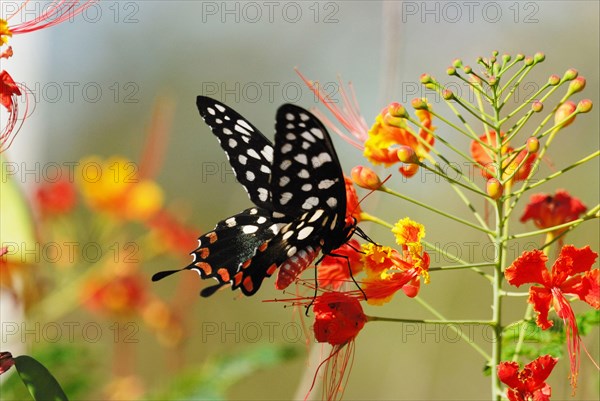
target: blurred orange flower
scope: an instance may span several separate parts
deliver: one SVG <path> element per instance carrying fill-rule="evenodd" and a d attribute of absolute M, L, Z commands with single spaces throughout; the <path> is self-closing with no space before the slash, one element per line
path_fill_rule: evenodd
<path fill-rule="evenodd" d="M 84 285 L 82 294 L 84 305 L 93 311 L 103 314 L 122 316 L 129 316 L 141 312 L 143 306 L 147 300 L 148 296 L 146 284 L 147 279 L 137 269 L 115 269 L 119 273 L 102 277 L 98 276 L 91 279 Z"/>
<path fill-rule="evenodd" d="M 160 187 L 153 181 L 149 179 L 143 179 L 139 177 L 137 165 L 126 158 L 117 156 L 104 160 L 96 156 L 91 156 L 81 160 L 78 166 L 78 184 L 85 201 L 91 208 L 108 213 L 118 218 L 145 221 L 155 215 L 162 206 L 163 202 L 163 193 Z"/>

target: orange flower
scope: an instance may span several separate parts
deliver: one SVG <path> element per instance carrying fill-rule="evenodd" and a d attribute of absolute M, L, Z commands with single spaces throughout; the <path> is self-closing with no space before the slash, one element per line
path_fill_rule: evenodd
<path fill-rule="evenodd" d="M 531 172 L 532 166 L 537 157 L 537 153 L 529 153 L 525 149 L 521 151 L 515 156 L 514 149 L 506 144 L 502 144 L 501 152 L 502 156 L 503 175 L 502 179 L 509 178 L 514 172 L 513 180 L 518 181 L 525 180 Z M 472 156 L 479 165 L 482 171 L 482 175 L 487 179 L 501 177 L 496 177 L 498 164 L 497 155 L 479 142 L 474 140 L 471 143 L 470 151 Z M 494 150 L 498 146 L 495 131 L 491 131 L 479 137 L 480 141 Z M 500 137 L 504 138 L 504 133 L 500 133 Z"/>
<path fill-rule="evenodd" d="M 383 164 L 386 166 L 399 162 L 398 151 L 397 145 L 410 147 L 414 151 L 416 156 L 419 160 L 423 160 L 429 152 L 434 143 L 434 136 L 430 133 L 436 129 L 432 126 L 431 115 L 427 110 L 423 109 L 417 110 L 416 113 L 421 122 L 422 126 L 417 134 L 408 124 L 403 106 L 397 103 L 391 103 L 376 117 L 376 121 L 369 131 L 369 137 L 366 141 L 364 154 L 368 160 L 375 164 Z M 404 176 L 409 177 L 415 174 L 417 170 L 409 164 L 400 168 L 400 171 Z"/>
<path fill-rule="evenodd" d="M 66 213 L 72 210 L 76 203 L 76 193 L 73 184 L 67 180 L 63 179 L 53 183 L 46 183 L 37 188 L 35 195 L 38 207 L 39 207 L 41 215 L 44 217 Z"/>
<path fill-rule="evenodd" d="M 393 295 L 401 288 L 408 297 L 413 297 L 418 294 L 420 287 L 420 276 L 423 276 L 426 284 L 430 281 L 428 272 L 430 259 L 426 251 L 421 254 L 421 246 L 406 249 L 401 253 L 388 247 L 372 244 L 364 244 L 362 248 L 364 253 L 363 259 L 368 278 L 361 281 L 361 286 L 367 297 L 367 303 L 375 305 L 381 305 L 390 301 Z"/>
<path fill-rule="evenodd" d="M 363 267 L 362 258 L 362 254 L 356 251 L 360 246 L 359 242 L 352 238 L 350 241 L 332 252 L 336 255 L 344 256 L 347 258 L 336 256 L 325 256 L 318 267 L 318 287 L 323 288 L 337 290 L 345 283 L 351 281 L 350 275 L 349 266 L 353 276 L 362 271 Z"/>
<path fill-rule="evenodd" d="M 578 219 L 580 215 L 586 211 L 587 207 L 577 198 L 570 195 L 567 191 L 560 189 L 556 191 L 555 195 L 551 195 L 542 193 L 532 195 L 520 220 L 523 223 L 529 220 L 533 220 L 534 224 L 541 229 L 547 228 L 566 223 Z M 554 235 L 557 235 L 568 228 L 553 231 Z"/>
<path fill-rule="evenodd" d="M 78 183 L 84 199 L 91 208 L 106 212 L 120 218 L 145 221 L 152 217 L 162 207 L 163 193 L 159 186 L 152 180 L 139 178 L 136 164 L 124 158 L 116 156 L 106 160 L 93 156 L 80 161 L 78 168 Z"/>

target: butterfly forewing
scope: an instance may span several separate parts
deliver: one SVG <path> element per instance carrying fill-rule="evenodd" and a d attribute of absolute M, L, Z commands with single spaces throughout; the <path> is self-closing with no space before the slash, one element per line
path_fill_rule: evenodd
<path fill-rule="evenodd" d="M 273 147 L 271 142 L 256 128 L 248 121 L 234 110 L 216 100 L 202 96 L 197 96 L 197 105 L 203 120 L 209 125 L 227 156 L 238 181 L 242 184 L 253 203 L 259 207 L 271 209 L 269 182 L 273 157 Z"/>
<path fill-rule="evenodd" d="M 345 213 L 346 204 L 344 180 L 340 164 L 327 131 L 316 117 L 304 109 L 290 104 L 286 104 L 280 107 L 277 113 L 274 158 L 270 183 L 275 221 L 281 214 L 292 217 L 299 217 L 305 212 L 314 208 L 325 209 L 327 215 Z M 336 224 L 336 230 L 343 226 L 343 222 Z"/>

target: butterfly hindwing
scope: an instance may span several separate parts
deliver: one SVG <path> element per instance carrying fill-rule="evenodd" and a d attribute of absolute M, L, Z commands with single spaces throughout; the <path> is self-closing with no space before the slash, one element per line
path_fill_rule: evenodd
<path fill-rule="evenodd" d="M 256 207 L 250 208 L 218 223 L 214 230 L 198 238 L 199 244 L 196 250 L 192 252 L 194 260 L 187 268 L 196 271 L 203 279 L 214 278 L 220 283 L 215 287 L 231 284 L 234 289 L 240 286 L 251 271 L 246 271 L 245 263 L 255 255 L 258 249 L 276 235 L 278 231 L 278 226 L 270 220 L 270 211 Z"/>
<path fill-rule="evenodd" d="M 259 207 L 271 209 L 271 203 L 269 187 L 269 182 L 273 157 L 273 147 L 271 142 L 256 128 L 247 120 L 231 108 L 213 99 L 202 96 L 197 96 L 197 106 L 203 119 L 215 135 L 226 154 L 237 179 L 245 189 L 253 203 Z"/>

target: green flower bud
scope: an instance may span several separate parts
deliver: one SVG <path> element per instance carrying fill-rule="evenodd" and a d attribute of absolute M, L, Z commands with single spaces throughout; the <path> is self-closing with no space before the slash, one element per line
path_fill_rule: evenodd
<path fill-rule="evenodd" d="M 533 57 L 535 64 L 543 62 L 545 59 L 545 54 L 541 52 L 537 52 L 539 53 L 535 53 Z"/>
<path fill-rule="evenodd" d="M 548 80 L 548 84 L 552 86 L 556 86 L 560 82 L 560 78 L 558 75 L 554 74 L 550 76 Z"/>
<path fill-rule="evenodd" d="M 578 76 L 578 71 L 575 69 L 568 69 L 564 74 L 562 80 L 565 81 L 570 81 L 574 79 Z"/>
<path fill-rule="evenodd" d="M 582 91 L 585 87 L 586 83 L 586 80 L 583 76 L 579 76 L 573 80 L 569 85 L 568 90 L 568 94 L 569 96 L 575 93 Z"/>
<path fill-rule="evenodd" d="M 454 99 L 455 96 L 454 95 L 452 91 L 448 89 L 444 89 L 442 92 L 442 96 L 445 100 L 449 100 Z"/>

